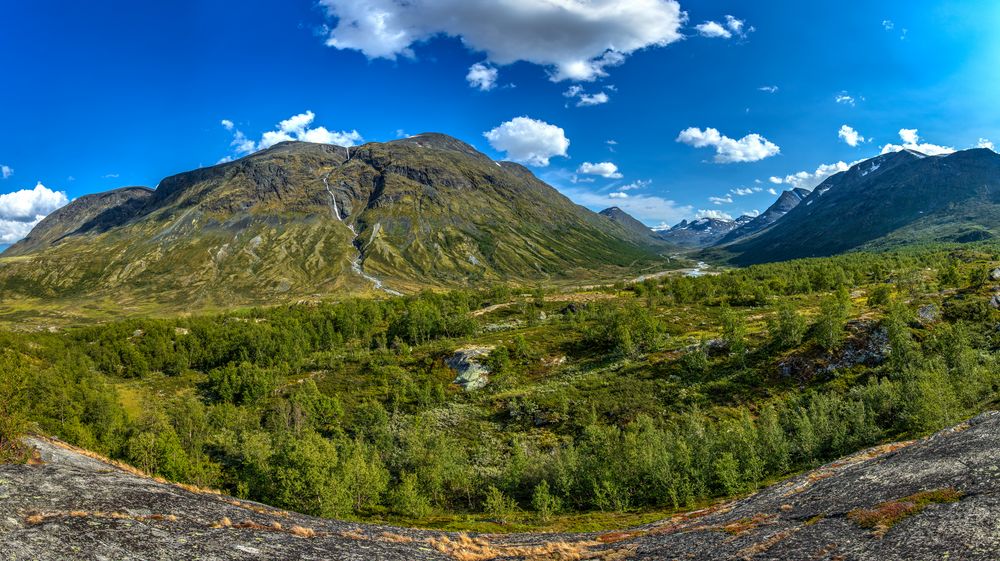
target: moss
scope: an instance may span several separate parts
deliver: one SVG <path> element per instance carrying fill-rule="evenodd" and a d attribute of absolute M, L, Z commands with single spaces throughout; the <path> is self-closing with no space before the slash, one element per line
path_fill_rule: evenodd
<path fill-rule="evenodd" d="M 848 513 L 848 518 L 864 528 L 873 529 L 877 535 L 883 535 L 896 524 L 908 518 L 916 515 L 932 504 L 951 503 L 956 502 L 961 499 L 963 493 L 951 487 L 920 492 L 897 500 L 883 502 L 870 509 L 864 508 L 855 509 Z"/>

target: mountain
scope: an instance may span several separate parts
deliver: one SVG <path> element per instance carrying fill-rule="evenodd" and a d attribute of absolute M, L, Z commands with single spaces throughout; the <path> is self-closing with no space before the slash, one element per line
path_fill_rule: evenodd
<path fill-rule="evenodd" d="M 650 228 L 620 208 L 615 206 L 600 211 L 599 214 L 607 218 L 627 231 L 640 243 L 663 243 L 663 240 Z"/>
<path fill-rule="evenodd" d="M 732 231 L 745 225 L 752 221 L 753 217 L 744 215 L 734 220 L 704 217 L 693 221 L 683 220 L 671 228 L 656 231 L 659 238 L 672 244 L 686 248 L 704 248 L 714 245 Z"/>
<path fill-rule="evenodd" d="M 754 234 L 767 228 L 789 212 L 810 194 L 809 190 L 802 188 L 796 188 L 783 191 L 775 202 L 762 213 L 751 220 L 727 233 L 723 238 L 719 240 L 718 244 L 725 244 Z"/>
<path fill-rule="evenodd" d="M 50 214 L 34 227 L 26 237 L 12 245 L 3 255 L 8 256 L 24 255 L 56 244 L 66 237 L 75 234 L 79 235 L 89 232 L 101 232 L 128 220 L 139 213 L 148 199 L 153 195 L 154 191 L 146 187 L 125 187 L 111 191 L 83 196 Z"/>
<path fill-rule="evenodd" d="M 42 221 L 25 239 L 0 256 L 0 292 L 43 297 L 100 297 L 133 304 L 151 301 L 227 306 L 235 302 L 268 302 L 321 294 L 369 291 L 376 287 L 400 292 L 430 286 L 462 286 L 508 280 L 536 281 L 629 270 L 637 264 L 659 261 L 654 244 L 640 242 L 630 229 L 575 204 L 516 163 L 496 162 L 458 139 L 431 133 L 385 143 L 371 143 L 351 148 L 289 141 L 238 160 L 167 177 L 153 190 L 137 187 L 81 197 Z"/>
<path fill-rule="evenodd" d="M 210 558 L 241 559 L 277 558 L 411 561 L 583 559 L 700 560 L 849 559 L 859 561 L 927 561 L 943 559 L 996 560 L 1000 546 L 995 520 L 1000 509 L 1000 479 L 994 476 L 1000 457 L 1000 413 L 986 413 L 925 439 L 877 446 L 762 489 L 739 500 L 714 504 L 630 529 L 600 533 L 484 534 L 472 537 L 462 534 L 344 522 L 307 516 L 191 487 L 171 484 L 55 440 L 34 437 L 28 442 L 38 450 L 39 465 L 0 465 L 0 545 L 9 559 L 36 559 L 42 561 L 118 559 L 123 560 Z"/>
<path fill-rule="evenodd" d="M 715 254 L 740 265 L 805 257 L 830 255 L 862 247 L 896 246 L 922 242 L 965 242 L 992 238 L 1000 225 L 1000 155 L 988 149 L 972 149 L 939 156 L 929 156 L 910 150 L 885 154 L 862 162 L 825 180 L 804 200 L 769 228 L 721 248 Z"/>

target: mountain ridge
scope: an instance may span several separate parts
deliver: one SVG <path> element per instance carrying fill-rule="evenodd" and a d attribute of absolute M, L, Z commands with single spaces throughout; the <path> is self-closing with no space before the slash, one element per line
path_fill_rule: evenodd
<path fill-rule="evenodd" d="M 385 143 L 369 143 L 352 148 L 288 141 L 240 159 L 163 178 L 156 190 L 113 191 L 70 203 L 23 243 L 0 256 L 0 287 L 16 293 L 49 297 L 103 293 L 136 292 L 128 298 L 137 302 L 163 295 L 178 301 L 251 302 L 311 295 L 370 291 L 384 279 L 393 290 L 415 290 L 429 286 L 460 286 L 474 283 L 568 277 L 604 269 L 624 272 L 638 263 L 660 262 L 655 242 L 638 240 L 632 231 L 574 203 L 518 164 L 493 161 L 464 142 L 436 132 Z M 98 228 L 81 228 L 79 223 L 97 220 Z M 86 206 L 93 199 L 107 204 Z"/>
<path fill-rule="evenodd" d="M 938 156 L 927 156 L 911 149 L 885 154 L 857 163 L 847 170 L 831 176 L 814 189 L 808 197 L 770 227 L 760 232 L 709 252 L 723 256 L 735 264 L 744 265 L 769 261 L 832 255 L 893 239 L 896 245 L 921 241 L 963 241 L 968 235 L 978 240 L 994 236 L 990 230 L 1000 223 L 1000 156 L 989 149 L 971 149 Z"/>

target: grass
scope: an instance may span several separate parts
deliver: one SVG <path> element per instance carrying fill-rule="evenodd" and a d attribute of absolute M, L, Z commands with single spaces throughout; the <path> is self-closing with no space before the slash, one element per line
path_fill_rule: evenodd
<path fill-rule="evenodd" d="M 855 509 L 848 513 L 848 518 L 862 527 L 872 529 L 877 536 L 883 536 L 895 525 L 908 518 L 917 515 L 930 505 L 957 502 L 962 498 L 963 493 L 951 487 L 920 492 L 897 500 L 883 502 L 870 509 L 864 508 Z"/>

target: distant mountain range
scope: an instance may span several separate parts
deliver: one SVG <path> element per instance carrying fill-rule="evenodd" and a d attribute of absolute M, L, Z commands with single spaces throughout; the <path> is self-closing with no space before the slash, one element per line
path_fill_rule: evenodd
<path fill-rule="evenodd" d="M 967 242 L 991 238 L 1000 223 L 1000 154 L 979 148 L 933 157 L 909 150 L 881 155 L 828 178 L 813 190 L 786 190 L 763 214 L 730 220 L 703 218 L 654 231 L 616 206 L 597 214 L 578 206 L 518 164 L 494 161 L 464 142 L 441 134 L 427 133 L 404 139 L 350 148 L 290 141 L 241 159 L 164 178 L 156 189 L 129 187 L 81 197 L 43 219 L 28 236 L 0 254 L 0 291 L 7 296 L 107 298 L 117 303 L 168 302 L 220 306 L 369 291 L 406 292 L 428 287 L 473 286 L 508 280 L 532 282 L 592 276 L 600 272 L 618 274 L 664 263 L 667 255 L 681 251 L 700 252 L 697 257 L 740 265 L 812 256 L 824 256 L 863 247 L 885 247 L 925 241 Z"/>
<path fill-rule="evenodd" d="M 831 255 L 863 247 L 885 247 L 924 242 L 969 242 L 992 238 L 1000 224 L 1000 155 L 988 149 L 972 149 L 939 156 L 929 156 L 910 150 L 889 153 L 855 164 L 849 169 L 828 178 L 784 215 L 762 230 L 736 240 L 726 240 L 711 253 L 739 265 L 806 257 Z"/>
<path fill-rule="evenodd" d="M 754 217 L 744 215 L 734 220 L 707 218 L 684 220 L 672 227 L 654 230 L 656 236 L 669 243 L 696 253 L 699 258 L 741 265 L 805 257 L 826 256 L 860 248 L 879 248 L 926 242 L 970 242 L 993 238 L 1000 227 L 1000 155 L 988 149 L 971 149 L 947 155 L 930 156 L 911 150 L 889 153 L 856 163 L 847 170 L 829 177 L 812 191 L 800 188 L 784 191 L 766 211 Z"/>
<path fill-rule="evenodd" d="M 384 290 L 408 291 L 430 286 L 478 286 L 498 281 L 573 278 L 611 271 L 623 273 L 643 264 L 661 263 L 668 244 L 614 217 L 601 216 L 571 202 L 519 164 L 494 161 L 464 142 L 441 134 L 427 133 L 404 139 L 349 148 L 289 141 L 241 159 L 164 178 L 156 188 L 132 187 L 81 197 L 41 221 L 27 237 L 0 255 L 0 292 L 43 297 L 100 296 L 120 302 L 161 301 L 224 305 L 282 300 L 303 296 Z"/>

